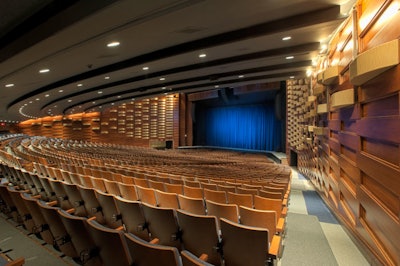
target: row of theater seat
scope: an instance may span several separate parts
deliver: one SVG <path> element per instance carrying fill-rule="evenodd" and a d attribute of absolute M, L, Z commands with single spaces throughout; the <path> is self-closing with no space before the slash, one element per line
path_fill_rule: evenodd
<path fill-rule="evenodd" d="M 148 149 L 129 147 L 110 147 L 103 145 L 84 142 L 77 143 L 65 140 L 63 141 L 45 138 L 29 138 L 22 141 L 21 149 L 15 149 L 15 153 L 28 156 L 29 161 L 35 161 L 35 157 L 44 164 L 48 163 L 59 165 L 66 164 L 92 166 L 101 166 L 110 165 L 110 171 L 121 170 L 128 170 L 137 166 L 149 172 L 154 171 L 156 166 L 157 171 L 165 172 L 170 174 L 175 172 L 180 175 L 197 176 L 202 173 L 205 176 L 214 176 L 219 177 L 227 174 L 231 178 L 239 177 L 244 178 L 253 178 L 259 176 L 264 176 L 269 174 L 286 177 L 290 173 L 290 169 L 286 166 L 269 163 L 265 156 L 257 155 L 246 156 L 223 156 L 218 154 L 221 152 L 211 151 L 198 151 L 194 152 L 184 151 L 175 151 L 161 152 Z M 92 157 L 100 153 L 101 158 L 93 159 Z M 143 158 L 146 158 L 152 162 L 143 162 Z M 240 154 L 225 152 L 222 154 Z M 31 157 L 29 153 L 33 153 Z M 197 155 L 193 157 L 193 153 Z"/>
<path fill-rule="evenodd" d="M 197 188 L 183 186 L 183 191 L 188 193 L 181 194 L 165 192 L 155 189 L 142 187 L 138 185 L 129 185 L 122 183 L 118 183 L 118 188 L 107 189 L 103 186 L 95 186 L 91 187 L 88 183 L 75 185 L 50 178 L 42 177 L 26 172 L 3 166 L 3 173 L 9 171 L 8 176 L 18 176 L 13 182 L 28 190 L 34 195 L 40 194 L 43 199 L 54 200 L 58 200 L 60 206 L 67 208 L 72 208 L 78 202 L 86 202 L 82 199 L 87 197 L 86 204 L 86 210 L 91 210 L 99 207 L 99 197 L 113 196 L 134 201 L 138 200 L 154 206 L 186 210 L 192 213 L 202 215 L 206 214 L 210 206 L 216 206 L 220 209 L 224 208 L 229 210 L 231 220 L 238 221 L 238 206 L 242 206 L 262 210 L 272 210 L 276 212 L 277 220 L 278 232 L 282 232 L 284 225 L 284 217 L 286 217 L 287 208 L 282 200 L 249 194 L 239 194 L 231 192 L 219 191 Z M 94 178 L 86 177 L 89 180 Z"/>
<path fill-rule="evenodd" d="M 133 265 L 180 265 L 179 259 L 171 264 L 163 264 L 159 261 L 155 264 L 148 264 L 150 259 L 160 258 L 162 252 L 157 250 L 164 250 L 170 257 L 179 258 L 176 255 L 178 250 L 186 251 L 181 256 L 189 255 L 190 259 L 200 264 L 184 264 L 188 265 L 205 265 L 198 258 L 206 259 L 214 265 L 220 265 L 223 260 L 226 266 L 239 262 L 248 255 L 250 258 L 243 260 L 251 264 L 234 264 L 238 265 L 263 265 L 258 262 L 264 262 L 279 255 L 280 240 L 278 236 L 269 236 L 270 232 L 266 229 L 249 227 L 214 216 L 196 215 L 180 210 L 156 207 L 136 201 L 116 200 L 120 211 L 118 215 L 112 215 L 112 219 L 107 219 L 105 211 L 110 203 L 100 200 L 106 208 L 102 210 L 97 208 L 96 213 L 102 213 L 103 217 L 96 215 L 89 218 L 70 214 L 74 209 L 64 210 L 56 206 L 57 202 L 45 202 L 30 194 L 25 190 L 19 190 L 11 186 L 1 186 L 1 197 L 4 201 L 3 211 L 17 221 L 22 221 L 28 231 L 38 234 L 45 241 L 49 244 L 54 244 L 65 254 L 79 260 L 87 265 L 98 265 L 100 262 L 105 265 L 130 265 L 131 260 L 137 259 L 147 261 L 146 263 Z M 244 249 L 251 246 L 247 241 L 258 242 L 257 248 Z M 139 245 L 139 248 L 127 248 L 131 252 L 126 252 L 126 246 Z M 113 254 L 119 254 L 120 261 L 115 260 Z M 244 210 L 252 212 L 250 208 L 239 207 Z M 275 212 L 268 212 L 273 214 L 271 221 L 275 220 Z M 240 254 L 233 251 L 238 248 L 242 250 Z M 153 251 L 155 256 L 147 256 Z M 151 250 L 139 252 L 140 249 Z M 264 251 L 271 250 L 269 255 Z M 251 214 L 248 219 L 252 221 Z M 254 235 L 249 239 L 249 234 Z M 259 246 L 264 252 L 260 252 Z M 127 245 L 131 241 L 135 242 Z M 219 230 L 222 235 L 218 234 Z"/>
<path fill-rule="evenodd" d="M 178 231 L 164 235 L 160 232 L 165 231 L 165 224 L 161 223 L 157 227 L 155 222 L 149 223 L 149 210 L 172 210 L 175 224 L 179 224 L 178 213 L 205 218 L 215 217 L 217 230 L 223 231 L 224 224 L 231 223 L 235 226 L 247 227 L 246 225 L 268 228 L 269 234 L 266 243 L 271 245 L 269 259 L 274 258 L 280 254 L 281 238 L 284 228 L 284 219 L 288 195 L 290 191 L 290 178 L 268 179 L 240 179 L 240 182 L 232 182 L 234 178 L 223 180 L 219 178 L 190 178 L 186 176 L 180 179 L 175 177 L 167 178 L 163 171 L 157 171 L 157 175 L 147 174 L 148 166 L 129 167 L 130 170 L 140 171 L 143 175 L 139 178 L 127 177 L 123 179 L 123 175 L 107 175 L 114 178 L 104 178 L 103 173 L 109 174 L 110 165 L 105 168 L 96 159 L 96 165 L 76 165 L 75 169 L 87 171 L 80 174 L 62 170 L 55 165 L 50 166 L 46 165 L 46 160 L 35 160 L 35 155 L 29 156 L 35 163 L 24 163 L 29 171 L 25 171 L 18 168 L 3 167 L 3 172 L 12 183 L 31 195 L 47 201 L 46 204 L 64 211 L 72 211 L 74 216 L 89 220 L 90 225 L 93 218 L 100 225 L 109 230 L 119 230 L 123 228 L 126 233 L 133 234 L 147 241 L 155 241 L 164 246 L 167 245 L 188 254 L 195 249 L 188 250 L 188 241 L 183 241 L 183 231 L 178 225 Z M 28 154 L 32 142 L 37 150 L 36 154 L 40 154 L 40 142 L 35 139 L 22 142 Z M 267 199 L 266 191 L 269 184 L 267 180 L 276 186 L 271 188 L 275 199 Z M 194 252 L 191 257 L 193 261 L 205 256 L 206 253 Z M 20 160 L 16 160 L 7 154 L 6 160 L 14 165 L 19 165 Z M 179 247 L 168 241 L 172 234 L 178 239 Z M 229 261 L 225 251 L 223 256 L 218 255 L 220 260 Z M 137 212 L 133 211 L 135 203 L 140 205 Z M 266 252 L 259 253 L 265 260 Z M 257 228 L 245 228 L 253 231 Z M 14 150 L 18 147 L 14 142 Z M 98 175 L 100 167 L 102 175 Z M 123 209 L 131 210 L 123 213 Z M 118 180 L 113 177 L 120 176 Z M 35 175 L 32 170 L 36 171 Z"/>
<path fill-rule="evenodd" d="M 56 179 L 43 177 L 13 168 L 6 167 L 3 172 L 9 172 L 7 176 L 16 176 L 14 183 L 31 190 L 33 194 L 39 194 L 45 199 L 52 198 L 52 200 L 59 199 L 71 199 L 75 198 L 74 202 L 62 200 L 58 203 L 62 205 L 72 206 L 77 200 L 75 195 L 79 194 L 70 192 L 77 190 L 75 184 L 79 185 L 78 188 L 82 191 L 88 191 L 88 189 L 92 189 L 98 193 L 109 194 L 131 200 L 139 200 L 155 206 L 174 208 L 176 209 L 181 208 L 197 214 L 205 214 L 205 210 L 204 200 L 212 201 L 224 205 L 234 204 L 258 209 L 273 210 L 277 212 L 278 218 L 286 216 L 287 208 L 283 201 L 280 199 L 264 197 L 250 194 L 240 194 L 232 192 L 218 191 L 184 186 L 174 184 L 174 188 L 181 188 L 175 193 L 166 192 L 151 188 L 147 188 L 137 185 L 121 183 L 117 182 L 113 184 L 118 186 L 104 186 L 103 182 L 108 183 L 100 179 L 86 176 L 82 176 L 86 181 L 79 183 L 79 179 L 73 184 Z"/>
<path fill-rule="evenodd" d="M 80 184 L 84 186 L 92 187 L 98 190 L 110 192 L 117 195 L 121 195 L 118 189 L 118 183 L 131 184 L 137 185 L 146 188 L 152 188 L 166 192 L 171 192 L 179 194 L 184 194 L 191 197 L 201 197 L 205 196 L 207 190 L 209 195 L 214 192 L 221 194 L 222 198 L 227 197 L 224 195 L 228 192 L 243 194 L 247 194 L 258 195 L 270 198 L 282 199 L 287 206 L 287 199 L 290 192 L 290 183 L 278 182 L 271 180 L 252 180 L 249 184 L 244 182 L 238 183 L 213 179 L 187 179 L 181 179 L 152 176 L 146 176 L 142 178 L 134 177 L 102 171 L 94 171 L 87 168 L 83 168 L 75 167 L 82 170 L 79 173 L 62 170 L 52 167 L 48 167 L 38 163 L 33 163 L 33 167 L 40 176 L 48 177 L 63 181 L 70 183 Z"/>

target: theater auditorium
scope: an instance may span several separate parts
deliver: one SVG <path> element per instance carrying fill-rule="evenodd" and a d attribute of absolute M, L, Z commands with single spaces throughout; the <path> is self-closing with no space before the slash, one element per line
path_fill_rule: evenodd
<path fill-rule="evenodd" d="M 75 265 L 195 266 L 200 265 L 231 266 L 302 265 L 313 266 L 400 265 L 400 15 L 400 0 L 154 0 L 142 1 L 134 0 L 1 0 L 0 9 L 0 266 Z"/>

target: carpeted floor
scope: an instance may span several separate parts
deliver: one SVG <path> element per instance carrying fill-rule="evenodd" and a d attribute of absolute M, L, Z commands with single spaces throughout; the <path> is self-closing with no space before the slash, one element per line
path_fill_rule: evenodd
<path fill-rule="evenodd" d="M 287 221 L 287 233 L 284 242 L 284 250 L 282 259 L 277 264 L 283 266 L 313 265 L 324 266 L 336 265 L 343 266 L 363 266 L 370 265 L 366 259 L 345 231 L 314 189 L 310 181 L 293 169 L 290 203 Z"/>
<path fill-rule="evenodd" d="M 28 236 L 26 231 L 22 228 L 15 227 L 15 224 L 11 220 L 7 220 L 3 214 L 0 214 L 0 247 L 1 251 L 12 250 L 6 254 L 13 259 L 21 257 L 25 257 L 25 262 L 24 266 L 35 266 L 76 265 L 71 258 L 65 257 L 60 257 L 61 253 L 55 250 L 52 246 L 45 244 L 39 240 L 34 235 Z"/>
<path fill-rule="evenodd" d="M 316 216 L 293 213 L 289 213 L 287 217 L 287 224 L 288 226 L 285 241 L 284 253 L 281 262 L 283 266 L 292 265 L 323 266 L 321 265 L 330 266 L 334 266 L 338 264 L 326 238 L 318 219 Z"/>

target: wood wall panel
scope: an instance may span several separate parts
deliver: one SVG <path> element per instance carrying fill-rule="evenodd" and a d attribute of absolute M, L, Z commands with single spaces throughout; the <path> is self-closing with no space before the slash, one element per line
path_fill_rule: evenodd
<path fill-rule="evenodd" d="M 354 133 L 346 132 L 342 132 L 344 131 L 340 132 L 339 133 L 339 140 L 340 144 L 347 147 L 348 148 L 354 150 L 352 151 L 357 151 L 359 150 L 360 142 L 360 137 Z"/>
<path fill-rule="evenodd" d="M 330 151 L 335 153 L 338 154 L 340 153 L 340 144 L 338 140 L 331 138 L 329 141 L 329 143 Z"/>
<path fill-rule="evenodd" d="M 393 144 L 386 142 L 379 141 L 375 139 L 369 139 L 363 138 L 361 144 L 361 151 L 363 151 L 363 153 L 372 157 L 378 158 L 383 161 L 387 163 L 399 166 L 399 145 L 397 144 Z"/>
<path fill-rule="evenodd" d="M 372 0 L 374 1 L 368 0 L 369 1 L 364 1 L 367 9 L 364 12 L 365 15 L 360 18 L 361 21 L 370 19 L 367 28 L 361 34 L 361 38 L 360 38 L 362 46 L 362 51 L 368 50 L 381 44 L 390 41 L 399 37 L 400 33 L 399 27 L 394 27 L 391 25 L 395 25 L 400 22 L 400 13 L 397 12 L 399 7 L 398 2 L 393 0 L 380 1 Z"/>
<path fill-rule="evenodd" d="M 328 125 L 329 129 L 336 131 L 339 131 L 341 128 L 341 121 L 339 120 L 331 120 L 333 119 L 329 120 Z"/>
<path fill-rule="evenodd" d="M 352 233 L 369 252 L 370 265 L 400 265 L 400 85 L 400 65 L 388 68 L 363 84 L 351 84 L 347 57 L 351 55 L 358 55 L 380 45 L 391 42 L 400 37 L 400 22 L 399 1 L 391 0 L 359 0 L 356 5 L 359 30 L 359 50 L 354 52 L 348 44 L 353 41 L 346 33 L 346 25 L 351 25 L 349 21 L 344 24 L 344 28 L 338 30 L 331 40 L 326 58 L 322 58 L 317 65 L 322 68 L 317 71 L 324 73 L 323 67 L 330 68 L 338 65 L 342 70 L 336 83 L 325 84 L 324 91 L 319 86 L 317 91 L 328 92 L 328 98 L 317 97 L 315 104 L 332 103 L 332 96 L 345 90 L 354 89 L 354 104 L 348 106 L 328 107 L 328 112 L 323 115 L 317 115 L 315 119 L 306 121 L 308 126 L 326 127 L 328 135 L 321 135 L 317 129 L 313 144 L 302 146 L 301 153 L 308 156 L 298 156 L 298 169 L 310 179 L 330 207 Z M 391 15 L 386 11 L 390 9 L 394 2 L 397 6 L 396 12 Z M 309 83 L 323 82 L 323 78 L 316 75 Z M 293 135 L 292 128 L 288 127 L 288 133 Z M 309 160 L 316 161 L 314 166 Z"/>
<path fill-rule="evenodd" d="M 357 159 L 357 152 L 354 150 L 350 148 L 345 146 L 346 145 L 341 145 L 340 151 L 341 155 L 342 156 L 343 156 L 349 159 L 350 160 L 355 162 Z"/>
<path fill-rule="evenodd" d="M 354 225 L 355 227 L 356 221 L 356 217 L 358 216 L 359 202 L 355 195 L 355 194 L 352 189 L 349 185 L 349 183 L 344 182 L 340 182 L 339 185 L 340 194 L 339 199 L 339 211 L 341 211 L 350 223 Z"/>
<path fill-rule="evenodd" d="M 385 163 L 378 158 L 370 156 L 362 152 L 358 156 L 357 164 L 361 171 L 373 178 L 389 190 L 396 194 L 400 196 L 400 171 L 399 167 Z"/>
<path fill-rule="evenodd" d="M 353 161 L 342 155 L 341 155 L 339 159 L 339 164 L 341 168 L 342 172 L 340 173 L 345 173 L 348 178 L 350 179 L 353 184 L 357 184 L 356 185 L 361 183 L 361 172 L 359 168 L 357 167 L 357 163 L 354 161 Z"/>
<path fill-rule="evenodd" d="M 400 135 L 397 133 L 400 132 L 400 120 L 399 116 L 393 116 L 391 117 L 382 117 L 364 118 L 357 121 L 357 133 L 361 136 L 368 138 L 373 138 L 377 140 L 381 140 L 387 142 L 400 143 Z"/>
<path fill-rule="evenodd" d="M 388 190 L 377 181 L 373 178 L 363 173 L 362 176 L 361 187 L 362 187 L 364 191 L 368 191 L 370 194 L 374 196 L 376 200 L 380 202 L 381 205 L 386 207 L 389 212 L 391 212 L 391 214 L 394 218 L 400 211 L 400 203 L 396 194 Z"/>
<path fill-rule="evenodd" d="M 362 116 L 365 117 L 374 117 L 389 116 L 393 116 L 398 115 L 399 109 L 399 95 L 397 92 L 396 94 L 380 99 L 362 104 L 361 108 L 362 110 Z"/>
<path fill-rule="evenodd" d="M 369 81 L 361 87 L 360 86 L 360 91 L 358 97 L 360 102 L 376 101 L 380 98 L 388 97 L 392 94 L 398 93 L 400 89 L 400 64 L 395 67 L 390 69 L 374 79 Z"/>
<path fill-rule="evenodd" d="M 101 142 L 128 145 L 143 146 L 147 147 L 161 144 L 165 147 L 166 141 L 172 141 L 175 148 L 179 145 L 180 127 L 179 123 L 180 119 L 179 114 L 179 94 L 160 97 L 156 97 L 149 99 L 145 99 L 113 107 L 101 113 L 84 113 L 64 116 L 62 117 L 47 117 L 42 119 L 30 120 L 20 123 L 21 132 L 30 135 L 36 135 L 69 139 L 78 140 L 86 140 L 96 142 Z"/>
<path fill-rule="evenodd" d="M 186 120 L 187 106 L 188 106 L 187 101 L 186 95 L 182 94 L 181 93 L 179 100 L 180 100 L 179 107 L 179 145 L 182 146 L 187 146 L 187 118 Z"/>
<path fill-rule="evenodd" d="M 374 196 L 362 187 L 358 193 L 361 204 L 360 222 L 372 240 L 372 246 L 375 246 L 375 252 L 380 253 L 382 259 L 385 259 L 385 265 L 398 265 L 398 261 L 400 260 L 400 247 L 394 239 L 400 239 L 400 228 L 398 218 L 394 217 L 389 213 L 385 209 Z"/>

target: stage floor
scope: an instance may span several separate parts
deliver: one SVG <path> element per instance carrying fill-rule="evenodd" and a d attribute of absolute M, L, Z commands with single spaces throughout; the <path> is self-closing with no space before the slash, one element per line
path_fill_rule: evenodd
<path fill-rule="evenodd" d="M 286 153 L 273 151 L 255 150 L 248 149 L 232 148 L 228 147 L 208 146 L 179 146 L 178 149 L 207 149 L 224 150 L 228 150 L 240 152 L 256 153 L 260 154 L 264 154 L 271 159 L 276 162 L 280 164 L 286 164 L 287 166 L 287 158 Z"/>

